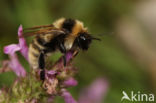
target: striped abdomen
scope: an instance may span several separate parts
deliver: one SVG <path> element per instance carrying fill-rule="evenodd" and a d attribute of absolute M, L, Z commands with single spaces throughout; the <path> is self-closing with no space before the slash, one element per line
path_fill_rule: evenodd
<path fill-rule="evenodd" d="M 29 47 L 29 53 L 28 54 L 29 58 L 29 62 L 33 69 L 39 68 L 38 67 L 39 63 L 38 65 L 38 59 L 40 55 L 41 51 L 45 50 L 49 50 L 48 49 L 45 45 L 44 47 L 44 44 L 49 42 L 50 40 L 51 42 L 52 37 L 53 39 L 52 35 L 47 34 L 45 35 L 40 35 L 35 37 Z"/>
<path fill-rule="evenodd" d="M 32 42 L 29 47 L 29 53 L 28 54 L 29 58 L 29 62 L 33 69 L 39 68 L 38 67 L 38 60 L 41 50 L 45 49 L 44 48 L 43 46 L 38 43 L 36 37 Z"/>

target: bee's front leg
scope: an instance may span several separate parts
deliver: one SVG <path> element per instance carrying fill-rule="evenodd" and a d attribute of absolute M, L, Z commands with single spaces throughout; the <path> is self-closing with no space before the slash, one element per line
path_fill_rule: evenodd
<path fill-rule="evenodd" d="M 66 65 L 66 58 L 65 53 L 63 57 L 64 65 L 65 67 Z"/>
<path fill-rule="evenodd" d="M 39 67 L 41 70 L 40 75 L 40 79 L 43 80 L 45 79 L 45 69 L 44 71 L 45 67 L 45 63 L 44 54 L 43 50 L 40 54 L 38 61 Z"/>
<path fill-rule="evenodd" d="M 59 46 L 60 51 L 64 54 L 63 58 L 64 64 L 65 67 L 66 65 L 66 58 L 65 53 L 66 55 L 66 49 L 64 45 L 62 44 L 64 43 L 60 43 Z"/>

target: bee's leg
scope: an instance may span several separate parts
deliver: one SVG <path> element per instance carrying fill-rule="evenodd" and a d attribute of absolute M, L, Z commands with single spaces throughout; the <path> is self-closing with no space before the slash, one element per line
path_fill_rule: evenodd
<path fill-rule="evenodd" d="M 64 65 L 65 67 L 66 65 L 66 58 L 65 53 L 63 57 Z"/>
<path fill-rule="evenodd" d="M 65 47 L 62 42 L 61 44 L 60 42 L 59 47 L 60 51 L 64 54 L 63 58 L 64 64 L 65 67 L 66 65 L 66 55 L 65 57 L 66 49 Z"/>
<path fill-rule="evenodd" d="M 45 69 L 44 71 L 45 66 L 44 53 L 45 52 L 41 52 L 39 58 L 38 62 L 39 66 L 39 67 L 41 70 L 40 75 L 40 79 L 43 80 L 45 79 Z"/>
<path fill-rule="evenodd" d="M 40 75 L 40 79 L 44 81 L 45 79 L 45 70 L 41 70 Z"/>

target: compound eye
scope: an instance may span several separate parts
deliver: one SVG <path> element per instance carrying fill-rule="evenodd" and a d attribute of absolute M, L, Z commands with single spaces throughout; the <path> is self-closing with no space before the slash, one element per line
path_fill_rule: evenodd
<path fill-rule="evenodd" d="M 80 36 L 80 39 L 85 41 L 87 39 L 83 36 Z"/>

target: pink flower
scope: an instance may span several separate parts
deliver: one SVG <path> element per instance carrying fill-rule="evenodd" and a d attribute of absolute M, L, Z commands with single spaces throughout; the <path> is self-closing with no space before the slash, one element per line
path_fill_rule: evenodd
<path fill-rule="evenodd" d="M 18 59 L 16 54 L 12 54 L 14 55 L 10 55 L 10 59 L 9 66 L 16 74 L 18 76 L 26 77 L 24 76 L 26 76 L 26 72 L 22 65 L 20 63 Z"/>
<path fill-rule="evenodd" d="M 62 89 L 62 94 L 60 95 L 64 98 L 65 102 L 66 103 L 102 103 L 102 100 L 106 94 L 108 89 L 108 82 L 103 78 L 99 78 L 97 79 L 88 87 L 81 92 L 80 95 L 78 102 L 74 99 L 70 93 L 65 89 Z"/>
<path fill-rule="evenodd" d="M 20 51 L 22 55 L 26 58 L 27 61 L 28 59 L 28 45 L 27 47 L 26 42 L 23 36 L 23 30 L 22 25 L 21 25 L 18 30 L 19 44 L 12 44 L 4 47 L 4 53 L 9 55 L 10 59 L 9 63 L 9 67 L 15 72 L 17 76 L 22 76 L 23 78 L 26 74 L 26 72 L 22 65 L 21 65 L 15 52 L 18 51 Z"/>
<path fill-rule="evenodd" d="M 95 80 L 89 87 L 85 89 L 80 93 L 79 102 L 80 103 L 102 103 L 102 100 L 106 94 L 108 89 L 108 82 L 103 78 L 99 78 Z"/>
<path fill-rule="evenodd" d="M 69 62 L 73 55 L 73 51 L 68 51 L 66 54 L 66 61 Z"/>
<path fill-rule="evenodd" d="M 71 78 L 68 79 L 63 82 L 63 85 L 67 87 L 76 86 L 78 83 L 75 79 L 71 77 Z"/>
<path fill-rule="evenodd" d="M 56 76 L 57 72 L 53 70 L 48 70 L 50 71 L 46 70 L 44 71 L 46 71 L 45 74 L 46 79 L 51 79 Z"/>
<path fill-rule="evenodd" d="M 56 79 L 57 72 L 53 70 L 48 70 L 50 71 L 46 70 L 45 71 L 45 79 L 43 83 L 43 86 L 46 91 L 49 95 L 56 95 L 57 94 L 57 90 L 58 84 L 59 83 L 57 77 Z M 47 99 L 50 100 L 50 99 L 51 98 Z M 54 97 L 53 96 L 53 98 L 54 98 Z"/>
<path fill-rule="evenodd" d="M 21 24 L 18 30 L 19 44 L 12 44 L 4 47 L 4 53 L 7 54 L 11 55 L 15 53 L 16 51 L 20 51 L 23 56 L 24 56 L 27 61 L 28 59 L 28 45 L 27 47 L 26 42 L 23 36 L 23 29 Z"/>
<path fill-rule="evenodd" d="M 66 89 L 62 89 L 62 94 L 60 95 L 64 98 L 65 102 L 66 103 L 79 103 L 77 102 L 76 102 L 74 98 L 72 96 Z"/>

